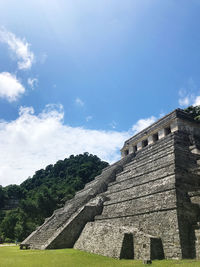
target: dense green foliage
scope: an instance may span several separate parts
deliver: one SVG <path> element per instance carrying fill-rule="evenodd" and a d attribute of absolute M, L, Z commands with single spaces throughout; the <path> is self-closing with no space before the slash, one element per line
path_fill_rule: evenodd
<path fill-rule="evenodd" d="M 73 249 L 46 250 L 19 250 L 18 245 L 13 247 L 0 247 L 0 266 L 3 267 L 52 267 L 92 267 L 90 266 L 99 267 L 104 267 L 102 266 L 111 267 L 143 267 L 149 265 L 144 265 L 141 260 L 120 260 L 106 257 L 85 252 Z M 200 266 L 200 260 L 189 260 L 154 260 L 151 266 L 160 267 L 195 267 Z"/>
<path fill-rule="evenodd" d="M 70 156 L 68 159 L 60 160 L 54 165 L 49 165 L 44 169 L 36 171 L 32 178 L 29 178 L 20 185 L 10 185 L 4 188 L 0 186 L 0 239 L 7 241 L 22 240 L 27 236 L 39 225 L 43 222 L 45 218 L 50 216 L 54 210 L 63 206 L 65 202 L 74 196 L 75 192 L 83 188 L 85 184 L 94 179 L 108 164 L 108 163 L 102 161 L 96 156 L 86 153 L 76 156 Z"/>
<path fill-rule="evenodd" d="M 190 106 L 187 108 L 183 110 L 185 111 L 191 115 L 194 119 L 199 121 L 200 119 L 200 106 Z"/>

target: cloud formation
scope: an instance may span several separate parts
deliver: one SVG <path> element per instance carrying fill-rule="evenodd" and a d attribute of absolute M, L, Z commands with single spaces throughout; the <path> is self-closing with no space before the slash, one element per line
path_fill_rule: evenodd
<path fill-rule="evenodd" d="M 137 123 L 132 126 L 133 135 L 134 134 L 135 134 L 141 131 L 156 121 L 156 117 L 152 116 L 151 117 L 143 119 L 138 120 Z"/>
<path fill-rule="evenodd" d="M 180 90 L 179 92 L 179 95 L 181 95 L 178 101 L 180 106 L 184 108 L 193 105 L 191 106 L 195 106 L 200 105 L 200 96 L 198 95 L 193 94 L 195 93 L 188 93 L 186 96 L 180 94 Z"/>
<path fill-rule="evenodd" d="M 196 96 L 194 101 L 193 106 L 195 106 L 200 105 L 200 96 Z"/>
<path fill-rule="evenodd" d="M 25 89 L 18 79 L 17 80 L 16 76 L 10 73 L 6 72 L 2 72 L 1 74 L 0 72 L 0 98 L 2 98 L 6 99 L 10 102 L 16 101 L 19 97 L 19 96 L 25 92 Z"/>
<path fill-rule="evenodd" d="M 180 89 L 178 93 L 179 95 L 179 97 L 178 102 L 181 107 L 185 107 L 190 105 L 193 101 L 194 100 L 194 96 L 193 93 L 189 92 L 188 93 L 186 89 Z"/>
<path fill-rule="evenodd" d="M 120 151 L 125 141 L 138 131 L 139 131 L 148 126 L 155 121 L 155 117 L 152 117 L 140 120 L 132 127 L 133 131 L 132 130 L 121 132 L 114 130 L 110 131 L 100 130 L 93 130 L 82 127 L 73 127 L 64 124 L 64 113 L 62 105 L 47 105 L 43 111 L 37 115 L 35 113 L 33 107 L 20 107 L 18 118 L 12 121 L 4 121 L 0 120 L 0 162 L 1 166 L 0 171 L 0 185 L 6 185 L 15 183 L 18 184 L 22 182 L 36 171 L 47 166 L 47 165 L 56 163 L 59 160 L 68 157 L 72 154 L 76 155 L 81 153 L 88 152 L 97 155 L 103 160 L 107 161 L 110 163 L 115 162 L 120 159 Z"/>
<path fill-rule="evenodd" d="M 113 120 L 110 124 L 110 125 L 112 129 L 116 129 L 117 125 L 116 121 Z"/>
<path fill-rule="evenodd" d="M 94 118 L 90 115 L 86 117 L 86 121 L 88 122 Z"/>
<path fill-rule="evenodd" d="M 30 86 L 32 90 L 34 90 L 36 86 L 37 88 L 38 84 L 38 79 L 36 78 L 28 78 L 27 82 L 29 86 Z"/>
<path fill-rule="evenodd" d="M 4 121 L 0 121 L 0 152 L 0 161 L 1 165 L 0 172 L 0 184 L 4 185 L 12 183 L 20 183 L 28 177 L 33 175 L 36 170 L 46 167 L 46 165 L 53 163 L 54 164 L 57 160 L 65 158 L 72 154 L 77 154 L 87 152 L 98 155 L 102 159 L 106 161 L 113 162 L 120 158 L 120 154 L 119 150 L 123 146 L 123 142 L 130 137 L 130 133 L 126 132 L 96 130 L 92 130 L 81 127 L 73 127 L 63 124 L 63 119 L 64 115 L 62 106 L 48 105 L 40 114 L 35 115 L 33 107 L 21 107 L 19 111 L 19 115 L 17 119 L 10 122 Z"/>
<path fill-rule="evenodd" d="M 184 97 L 186 98 L 180 98 L 179 100 L 179 104 L 180 106 L 184 107 L 189 105 L 190 101 L 189 97 Z"/>
<path fill-rule="evenodd" d="M 76 105 L 79 105 L 77 106 L 83 107 L 84 105 L 84 103 L 78 96 L 75 101 Z"/>
<path fill-rule="evenodd" d="M 30 49 L 30 45 L 25 39 L 21 39 L 17 37 L 13 33 L 6 30 L 5 28 L 1 27 L 0 30 L 0 42 L 5 43 L 7 44 L 9 48 L 16 56 L 18 60 L 18 68 L 22 70 L 29 69 L 30 69 L 33 63 L 34 59 L 34 55 L 32 51 Z"/>
<path fill-rule="evenodd" d="M 195 106 L 200 105 L 200 99 L 199 92 L 200 94 L 198 87 L 195 82 L 191 77 L 188 81 L 187 86 L 186 88 L 181 88 L 178 93 L 179 94 L 179 98 L 178 101 L 180 106 L 186 108 L 184 107 L 192 106 L 190 105 Z"/>

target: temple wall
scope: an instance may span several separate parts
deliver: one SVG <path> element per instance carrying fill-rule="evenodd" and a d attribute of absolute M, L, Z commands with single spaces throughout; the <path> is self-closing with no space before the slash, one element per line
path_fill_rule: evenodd
<path fill-rule="evenodd" d="M 84 230 L 85 238 L 80 237 L 76 245 L 77 248 L 81 249 L 80 240 L 84 238 L 84 246 L 89 246 L 86 250 L 90 251 L 89 247 L 94 246 L 95 250 L 90 250 L 95 253 L 116 257 L 122 248 L 123 230 L 120 235 L 118 232 L 113 233 L 114 229 L 118 229 L 121 227 L 127 227 L 137 229 L 145 234 L 147 238 L 145 242 L 136 231 L 132 230 L 134 242 L 134 258 L 145 258 L 149 252 L 150 240 L 147 235 L 152 235 L 155 239 L 161 240 L 164 256 L 166 258 L 190 258 L 195 257 L 195 233 L 193 226 L 197 221 L 198 207 L 192 203 L 189 194 L 200 182 L 199 177 L 196 173 L 197 165 L 197 159 L 190 149 L 190 143 L 188 133 L 180 130 L 179 132 L 168 133 L 168 135 L 161 139 L 136 152 L 135 156 L 130 163 L 126 164 L 123 171 L 116 175 L 116 181 L 110 183 L 107 190 L 104 194 L 106 197 L 102 214 L 95 217 L 95 221 L 92 227 L 87 224 Z M 104 233 L 102 229 L 106 229 L 107 224 L 112 225 L 109 233 Z M 107 242 L 114 249 L 116 249 L 115 253 L 111 251 L 107 248 Z M 114 243 L 109 239 L 109 236 L 115 236 Z M 146 252 L 138 253 L 145 245 Z M 99 225 L 101 234 L 97 235 Z M 113 244 L 117 242 L 118 248 Z"/>
<path fill-rule="evenodd" d="M 165 258 L 182 258 L 178 225 L 177 210 L 177 201 L 175 183 L 175 166 L 174 143 L 174 134 L 170 133 L 167 137 L 157 141 L 157 143 L 147 146 L 137 153 L 130 163 L 126 164 L 123 171 L 117 174 L 116 181 L 109 184 L 108 189 L 104 194 L 106 197 L 102 214 L 95 217 L 95 223 L 87 225 L 83 232 L 85 237 L 81 235 L 75 247 L 83 250 L 83 243 L 81 246 L 81 240 L 84 241 L 84 245 L 88 251 L 104 255 L 109 255 L 113 257 L 119 256 L 119 251 L 122 246 L 122 241 L 124 234 L 123 230 L 120 234 L 111 229 L 120 229 L 120 227 L 127 227 L 137 229 L 145 234 L 146 241 L 144 241 L 136 231 L 132 230 L 134 242 L 134 258 L 144 258 L 148 256 L 144 253 L 150 253 L 150 240 L 148 234 L 155 238 L 161 238 L 161 242 L 164 252 Z M 103 233 L 102 229 L 106 229 L 107 224 L 112 225 L 113 228 L 109 228 L 108 233 Z M 106 243 L 117 250 L 113 253 L 108 249 Z M 114 242 L 118 244 L 117 249 L 114 245 Z M 113 235 L 115 240 L 110 240 Z M 102 234 L 97 234 L 99 230 Z M 98 231 L 98 225 L 100 228 Z"/>
<path fill-rule="evenodd" d="M 74 248 L 98 254 L 115 258 L 136 259 L 163 259 L 164 257 L 162 244 L 160 239 L 150 235 L 146 234 L 134 227 L 124 226 L 120 223 L 118 224 L 113 221 L 110 223 L 103 221 L 88 222 L 81 235 L 75 244 Z"/>

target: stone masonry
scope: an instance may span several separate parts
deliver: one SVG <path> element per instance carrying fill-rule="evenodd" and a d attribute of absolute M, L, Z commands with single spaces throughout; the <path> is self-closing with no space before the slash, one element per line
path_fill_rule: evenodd
<path fill-rule="evenodd" d="M 177 109 L 126 141 L 121 151 L 122 156 L 121 160 L 103 170 L 102 174 L 96 177 L 94 181 L 87 184 L 84 189 L 76 193 L 75 197 L 66 203 L 64 207 L 55 211 L 51 217 L 46 219 L 44 223 L 22 242 L 35 249 L 73 248 L 116 258 L 139 259 L 148 260 L 170 258 L 178 259 L 185 258 L 200 258 L 200 123 L 196 122 L 184 111 Z"/>

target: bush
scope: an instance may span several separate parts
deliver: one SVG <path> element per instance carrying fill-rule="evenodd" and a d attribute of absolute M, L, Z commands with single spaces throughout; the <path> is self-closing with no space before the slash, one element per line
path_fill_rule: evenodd
<path fill-rule="evenodd" d="M 9 238 L 5 238 L 4 243 L 10 243 L 15 242 L 13 240 Z"/>

